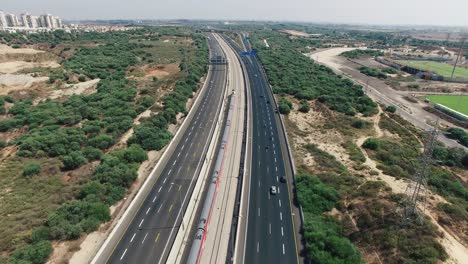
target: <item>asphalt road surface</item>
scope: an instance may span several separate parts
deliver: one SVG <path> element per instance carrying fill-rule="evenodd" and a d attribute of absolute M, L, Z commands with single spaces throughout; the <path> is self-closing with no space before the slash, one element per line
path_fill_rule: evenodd
<path fill-rule="evenodd" d="M 284 158 L 281 149 L 276 115 L 278 115 L 273 100 L 267 80 L 256 57 L 242 56 L 249 78 L 251 92 L 253 119 L 251 173 L 246 243 L 245 248 L 244 263 L 287 263 L 291 264 L 298 263 L 298 255 L 290 201 L 292 196 L 286 183 L 281 182 L 281 177 L 286 175 Z M 272 186 L 276 187 L 276 194 L 271 194 L 270 190 Z M 250 45 L 246 40 L 243 44 L 250 50 Z M 289 184 L 292 178 L 288 178 Z"/>
<path fill-rule="evenodd" d="M 182 223 L 182 218 L 197 178 L 209 144 L 212 129 L 221 105 L 226 79 L 226 65 L 212 65 L 212 74 L 206 92 L 201 99 L 201 103 L 184 135 L 155 184 L 113 252 L 107 263 L 165 263 L 179 228 L 186 228 Z M 219 45 L 211 35 L 209 39 L 210 55 L 222 54 Z"/>

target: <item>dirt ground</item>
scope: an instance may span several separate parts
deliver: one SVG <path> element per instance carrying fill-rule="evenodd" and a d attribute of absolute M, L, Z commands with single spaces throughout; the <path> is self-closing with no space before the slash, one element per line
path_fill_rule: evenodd
<path fill-rule="evenodd" d="M 10 62 L 6 62 L 0 63 L 0 73 L 15 73 L 26 69 L 43 68 L 57 68 L 61 65 L 54 61 L 42 62 L 34 62 L 16 61 L 12 61 Z"/>
<path fill-rule="evenodd" d="M 96 79 L 92 80 L 75 84 L 66 84 L 64 88 L 55 90 L 51 91 L 53 92 L 47 97 L 53 99 L 57 99 L 63 97 L 68 97 L 74 94 L 78 95 L 80 94 L 84 94 L 88 95 L 93 93 L 96 92 L 96 87 L 100 80 L 101 79 Z"/>
<path fill-rule="evenodd" d="M 43 53 L 44 51 L 37 50 L 28 48 L 21 48 L 15 49 L 3 44 L 0 44 L 0 55 L 11 54 L 32 54 Z"/>
<path fill-rule="evenodd" d="M 130 78 L 141 79 L 150 79 L 154 77 L 159 78 L 157 79 L 163 78 L 176 73 L 180 71 L 178 64 L 163 64 L 159 65 L 145 65 L 140 67 L 136 67 L 133 69 L 133 73 L 128 77 Z"/>
<path fill-rule="evenodd" d="M 20 90 L 29 88 L 34 85 L 33 84 L 47 81 L 50 78 L 46 77 L 34 77 L 28 74 L 0 74 L 0 95 L 5 95 L 14 90 Z"/>
<path fill-rule="evenodd" d="M 288 133 L 292 139 L 294 156 L 296 160 L 296 166 L 304 165 L 309 168 L 313 167 L 315 163 L 314 158 L 303 147 L 305 144 L 312 143 L 317 145 L 319 149 L 327 152 L 332 155 L 340 162 L 347 167 L 350 172 L 361 175 L 364 175 L 366 180 L 374 180 L 379 179 L 384 181 L 391 189 L 393 193 L 404 193 L 410 181 L 408 180 L 398 180 L 394 177 L 385 174 L 377 168 L 377 162 L 369 158 L 365 150 L 361 147 L 363 142 L 370 137 L 396 137 L 387 130 L 382 130 L 378 125 L 380 118 L 380 114 L 365 119 L 373 124 L 371 135 L 354 135 L 351 139 L 359 148 L 367 160 L 363 164 L 364 170 L 360 169 L 356 170 L 353 162 L 342 145 L 343 142 L 350 139 L 349 136 L 344 136 L 338 131 L 334 129 L 330 129 L 324 132 L 321 126 L 326 123 L 326 117 L 314 107 L 311 107 L 311 111 L 307 114 L 297 111 L 293 111 L 288 115 L 286 124 Z M 438 218 L 435 206 L 440 202 L 446 201 L 443 197 L 428 191 L 427 197 L 429 197 L 427 206 L 425 212 L 433 222 L 444 235 L 440 242 L 449 254 L 449 260 L 445 263 L 456 263 L 461 264 L 465 263 L 468 258 L 468 250 L 463 243 L 461 239 L 457 237 L 457 233 L 438 224 L 436 220 Z M 293 108 L 298 109 L 298 102 L 291 98 L 289 99 L 294 101 Z M 377 252 L 373 252 L 372 255 L 378 256 Z"/>

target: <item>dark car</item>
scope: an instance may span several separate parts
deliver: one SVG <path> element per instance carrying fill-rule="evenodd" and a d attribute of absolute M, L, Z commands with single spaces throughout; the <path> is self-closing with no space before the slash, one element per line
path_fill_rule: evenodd
<path fill-rule="evenodd" d="M 287 181 L 285 176 L 281 176 L 283 177 L 280 177 L 280 182 L 285 183 L 287 182 L 285 181 Z"/>

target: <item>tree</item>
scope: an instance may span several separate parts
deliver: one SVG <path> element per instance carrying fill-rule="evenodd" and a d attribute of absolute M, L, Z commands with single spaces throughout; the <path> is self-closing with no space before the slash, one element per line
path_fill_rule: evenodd
<path fill-rule="evenodd" d="M 396 106 L 392 105 L 388 105 L 390 106 L 387 106 L 385 110 L 386 112 L 395 113 L 397 109 Z"/>
<path fill-rule="evenodd" d="M 310 111 L 310 107 L 307 100 L 301 100 L 301 104 L 299 110 L 300 111 L 304 113 L 308 113 Z"/>
<path fill-rule="evenodd" d="M 44 240 L 21 248 L 14 251 L 10 260 L 12 264 L 24 264 L 28 263 L 35 264 L 40 264 L 44 263 L 52 252 L 52 247 L 51 242 Z"/>
<path fill-rule="evenodd" d="M 379 146 L 379 141 L 377 139 L 373 138 L 369 138 L 363 143 L 362 147 L 373 150 L 377 150 Z"/>
<path fill-rule="evenodd" d="M 23 176 L 32 176 L 38 174 L 42 169 L 41 165 L 39 163 L 35 162 L 31 162 L 26 165 L 23 170 Z"/>
<path fill-rule="evenodd" d="M 68 155 L 63 157 L 62 161 L 64 170 L 71 170 L 75 169 L 88 162 L 86 158 L 84 157 L 80 151 L 76 151 L 72 152 Z"/>
<path fill-rule="evenodd" d="M 292 103 L 286 99 L 287 98 L 281 97 L 278 103 L 278 109 L 281 114 L 285 114 L 286 115 L 290 113 L 292 107 Z"/>
<path fill-rule="evenodd" d="M 111 136 L 103 134 L 101 134 L 89 140 L 89 144 L 94 147 L 104 150 L 110 147 L 114 144 L 114 140 Z"/>
<path fill-rule="evenodd" d="M 148 157 L 144 149 L 142 149 L 140 145 L 136 144 L 132 144 L 131 146 L 125 149 L 119 151 L 113 154 L 114 155 L 116 156 L 121 160 L 125 161 L 129 163 L 140 163 L 148 159 Z"/>
<path fill-rule="evenodd" d="M 103 154 L 103 152 L 99 149 L 92 147 L 88 146 L 83 149 L 83 154 L 85 158 L 89 161 L 100 160 Z"/>

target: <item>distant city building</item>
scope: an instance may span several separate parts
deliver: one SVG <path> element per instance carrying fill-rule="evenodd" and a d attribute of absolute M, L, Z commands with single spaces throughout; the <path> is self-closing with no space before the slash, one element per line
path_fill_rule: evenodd
<path fill-rule="evenodd" d="M 9 27 L 18 27 L 19 22 L 17 16 L 14 14 L 8 13 L 10 14 L 6 14 L 6 19 L 8 28 Z"/>
<path fill-rule="evenodd" d="M 7 26 L 6 14 L 2 11 L 0 9 L 0 27 L 7 27 L 8 25 Z"/>
<path fill-rule="evenodd" d="M 35 16 L 28 13 L 23 13 L 18 16 L 14 14 L 8 13 L 3 12 L 5 11 L 0 11 L 0 29 L 11 31 L 21 30 L 36 31 L 45 31 L 64 28 L 64 26 L 60 17 L 49 14 L 44 14 L 39 16 Z"/>

